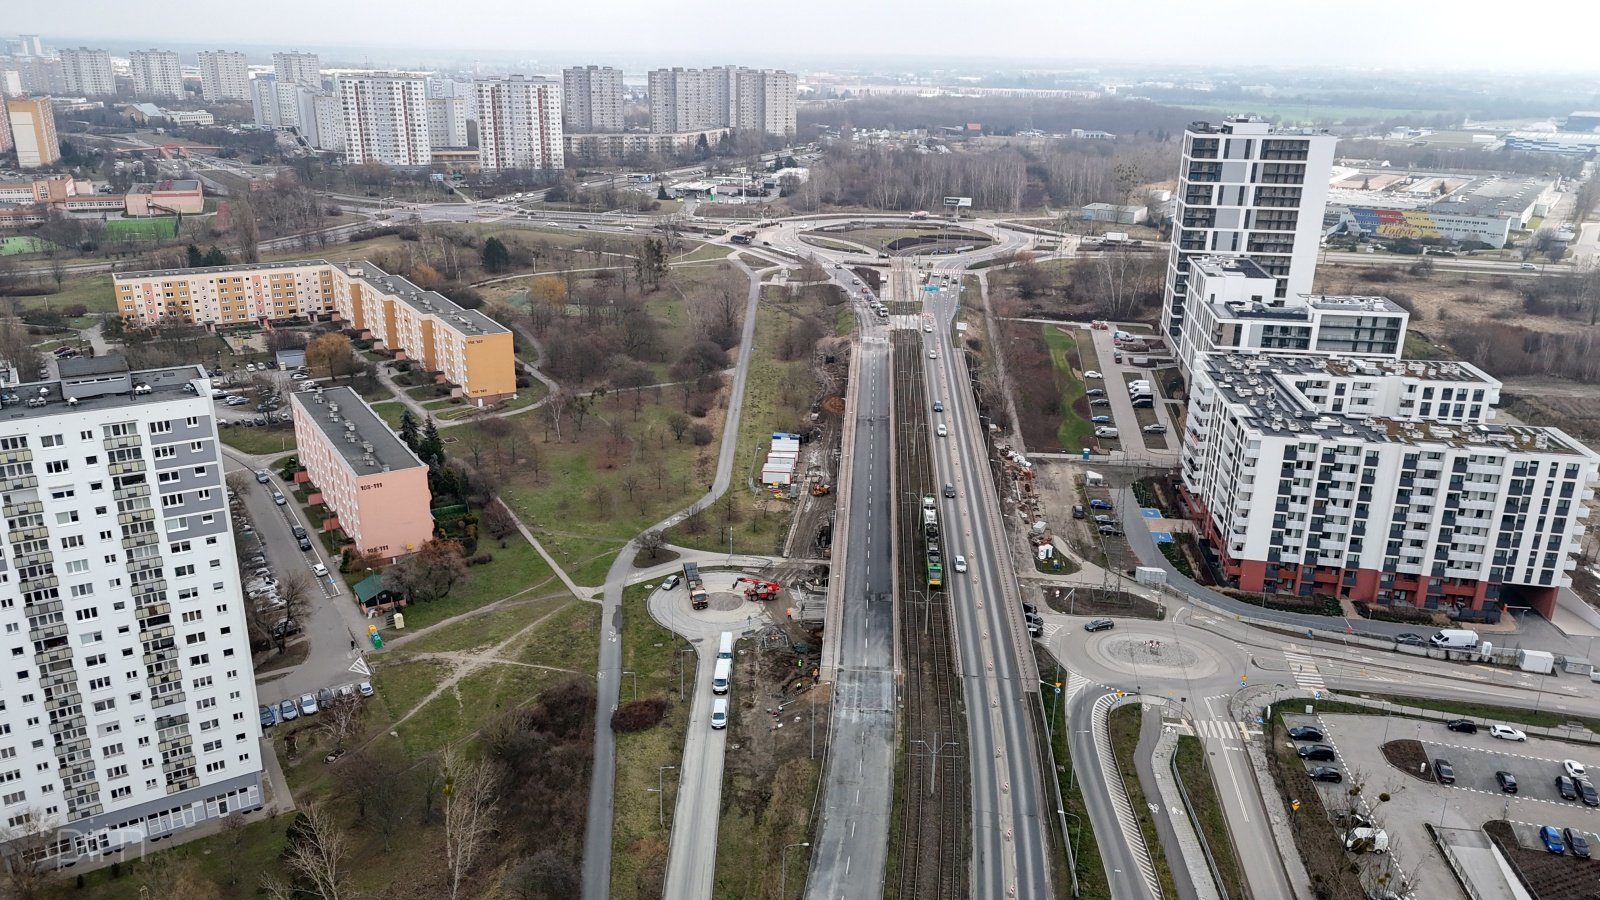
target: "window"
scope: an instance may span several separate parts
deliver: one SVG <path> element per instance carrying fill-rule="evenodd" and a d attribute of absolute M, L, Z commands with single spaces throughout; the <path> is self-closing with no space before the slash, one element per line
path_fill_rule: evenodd
<path fill-rule="evenodd" d="M 86 560 L 70 560 L 65 563 L 63 571 L 67 574 L 77 574 L 84 573 L 89 571 L 89 562 Z"/>
<path fill-rule="evenodd" d="M 0 797 L 0 802 L 8 806 L 18 804 L 25 801 L 26 797 L 25 791 L 6 794 Z M 25 821 L 29 818 L 25 813 L 21 818 Z"/>
<path fill-rule="evenodd" d="M 198 478 L 203 478 L 206 474 L 206 466 L 196 466 L 193 471 L 194 476 Z"/>
<path fill-rule="evenodd" d="M 56 524 L 63 525 L 75 523 L 79 521 L 79 516 L 77 510 L 61 511 L 56 514 Z"/>
<path fill-rule="evenodd" d="M 148 429 L 150 434 L 155 435 L 166 434 L 171 432 L 172 428 L 170 420 L 162 420 L 149 423 Z"/>
<path fill-rule="evenodd" d="M 191 656 L 189 660 L 189 666 L 197 666 L 209 664 L 209 654 L 198 654 L 200 655 Z"/>
<path fill-rule="evenodd" d="M 132 786 L 121 786 L 113 789 L 110 793 L 111 799 L 115 800 L 124 798 L 131 795 Z"/>
<path fill-rule="evenodd" d="M 96 713 L 104 712 L 112 710 L 116 708 L 116 702 L 114 698 L 108 698 L 108 699 L 97 701 L 93 704 L 93 708 Z"/>
<path fill-rule="evenodd" d="M 70 549 L 82 547 L 84 544 L 84 538 L 81 536 L 74 535 L 63 538 L 62 545 L 64 549 Z"/>
<path fill-rule="evenodd" d="M 177 553 L 188 552 L 191 548 L 191 542 L 186 540 L 172 543 L 169 546 L 169 552 L 176 554 Z"/>
<path fill-rule="evenodd" d="M 45 469 L 48 474 L 60 474 L 68 471 L 68 461 L 58 460 L 56 461 L 50 461 L 46 463 Z"/>
<path fill-rule="evenodd" d="M 175 577 L 180 577 L 191 576 L 195 574 L 195 566 L 191 564 L 174 567 L 174 573 Z"/>
<path fill-rule="evenodd" d="M 186 418 L 186 426 L 189 428 L 194 428 L 198 427 L 199 423 L 198 417 L 191 416 Z"/>
<path fill-rule="evenodd" d="M 97 631 L 84 633 L 80 635 L 80 643 L 87 645 L 97 643 L 103 640 L 103 636 L 102 632 Z"/>
<path fill-rule="evenodd" d="M 182 615 L 182 622 L 187 623 L 202 620 L 203 612 L 199 610 L 186 611 Z M 210 681 L 208 676 L 207 681 Z"/>
<path fill-rule="evenodd" d="M 178 471 L 167 471 L 158 473 L 157 480 L 159 484 L 164 484 L 176 483 L 180 478 Z"/>
<path fill-rule="evenodd" d="M 94 586 L 90 584 L 71 585 L 70 592 L 71 597 L 77 598 L 92 595 L 94 592 Z M 92 610 L 78 610 L 78 620 L 83 621 L 88 619 L 97 617 L 98 613 Z"/>
<path fill-rule="evenodd" d="M 92 691 L 106 689 L 111 686 L 111 678 L 108 676 L 101 676 L 89 680 L 89 689 Z"/>
<path fill-rule="evenodd" d="M 165 445 L 154 448 L 154 457 L 159 460 L 172 458 L 176 456 L 176 449 L 175 445 Z"/>
<path fill-rule="evenodd" d="M 63 446 L 64 440 L 62 435 L 46 435 L 41 437 L 41 446 L 46 448 Z M 6 447 L 2 449 L 22 449 L 19 447 Z"/>
<path fill-rule="evenodd" d="M 124 752 L 124 744 L 117 742 L 105 746 L 102 751 L 103 758 L 111 758 L 120 755 Z"/>
<path fill-rule="evenodd" d="M 201 441 L 193 441 L 189 444 L 191 452 L 198 453 L 203 452 L 204 448 L 204 443 Z M 191 417 L 191 428 L 194 421 Z"/>
<path fill-rule="evenodd" d="M 206 637 L 204 632 L 198 632 L 200 633 L 190 634 L 185 636 L 186 644 L 191 645 L 205 642 Z"/>
<path fill-rule="evenodd" d="M 162 504 L 164 508 L 170 508 L 184 505 L 185 501 L 184 494 L 180 493 L 170 494 L 162 496 Z"/>

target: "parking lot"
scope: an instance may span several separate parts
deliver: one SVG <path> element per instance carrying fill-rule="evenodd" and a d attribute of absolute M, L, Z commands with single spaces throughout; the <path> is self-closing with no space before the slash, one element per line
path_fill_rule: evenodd
<path fill-rule="evenodd" d="M 1590 844 L 1600 851 L 1600 810 L 1560 798 L 1555 785 L 1565 759 L 1573 759 L 1591 769 L 1591 779 L 1600 774 L 1600 750 L 1536 737 L 1519 743 L 1491 737 L 1484 721 L 1475 735 L 1450 731 L 1443 723 L 1385 716 L 1285 714 L 1287 725 L 1316 725 L 1339 754 L 1336 762 L 1306 764 L 1335 766 L 1345 774 L 1344 784 L 1318 784 L 1322 801 L 1330 811 L 1348 807 L 1351 781 L 1364 781 L 1363 796 L 1407 872 L 1416 866 L 1418 896 L 1455 896 L 1454 877 L 1423 826 L 1477 830 L 1491 820 L 1507 820 L 1522 846 L 1540 849 L 1539 826 L 1571 827 L 1585 834 Z M 1455 771 L 1455 785 L 1440 785 L 1432 776 L 1400 771 L 1383 756 L 1383 744 L 1407 739 L 1419 741 L 1429 761 L 1446 759 Z M 1519 786 L 1516 794 L 1503 793 L 1496 779 L 1497 770 L 1513 774 Z M 1591 862 L 1572 859 L 1573 866 L 1589 866 Z M 1377 799 L 1385 792 L 1390 800 Z"/>

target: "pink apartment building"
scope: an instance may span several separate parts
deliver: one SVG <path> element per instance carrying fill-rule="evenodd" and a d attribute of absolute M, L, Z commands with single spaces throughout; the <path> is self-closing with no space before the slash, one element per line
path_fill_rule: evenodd
<path fill-rule="evenodd" d="M 347 535 L 361 552 L 374 552 L 391 560 L 413 552 L 434 535 L 426 467 L 353 390 L 346 386 L 292 394 L 291 403 L 300 463 Z"/>

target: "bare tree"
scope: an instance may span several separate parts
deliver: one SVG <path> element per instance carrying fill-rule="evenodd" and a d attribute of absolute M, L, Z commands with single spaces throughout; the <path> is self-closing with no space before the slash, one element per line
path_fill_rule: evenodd
<path fill-rule="evenodd" d="M 359 733 L 360 725 L 367 707 L 354 696 L 337 696 L 334 701 L 319 708 L 319 728 L 329 739 L 334 749 L 342 749 L 346 740 Z"/>
<path fill-rule="evenodd" d="M 392 744 L 378 743 L 356 752 L 336 773 L 340 786 L 340 793 L 356 803 L 358 822 L 382 839 L 384 853 L 390 852 L 394 838 L 405 823 L 417 797 L 416 786 L 411 778 L 395 778 L 395 773 L 404 771 L 410 763 L 397 754 Z"/>
<path fill-rule="evenodd" d="M 287 870 L 300 885 L 289 884 L 274 876 L 263 876 L 262 889 L 276 900 L 290 900 L 301 895 L 306 888 L 323 900 L 341 900 L 358 896 L 349 883 L 349 873 L 343 866 L 349 851 L 348 836 L 336 824 L 332 814 L 322 805 L 313 802 L 305 805 L 291 828 L 290 842 L 282 857 Z"/>
<path fill-rule="evenodd" d="M 23 900 L 30 900 L 42 896 L 51 877 L 43 859 L 54 842 L 59 823 L 39 809 L 30 809 L 21 815 L 21 824 L 0 830 L 0 850 L 4 856 L 4 883 L 10 896 Z"/>
<path fill-rule="evenodd" d="M 652 560 L 657 558 L 665 543 L 665 537 L 662 531 L 658 529 L 652 529 L 641 533 L 637 539 L 637 543 L 641 552 L 648 552 Z"/>
<path fill-rule="evenodd" d="M 465 878 L 477 860 L 494 830 L 498 810 L 494 778 L 483 764 L 468 762 L 457 746 L 444 749 L 440 762 L 443 789 L 445 850 L 450 899 L 455 900 L 462 896 Z"/>
<path fill-rule="evenodd" d="M 228 472 L 225 478 L 225 484 L 227 489 L 234 494 L 241 495 L 248 490 L 254 480 L 250 473 L 240 470 Z"/>
<path fill-rule="evenodd" d="M 284 652 L 290 628 L 286 624 L 292 622 L 298 624 L 307 621 L 306 614 L 309 610 L 314 588 L 314 581 L 304 570 L 294 569 L 283 576 L 279 583 L 279 597 L 284 603 L 275 623 L 274 637 L 280 654 Z M 281 623 L 283 627 L 275 627 Z"/>

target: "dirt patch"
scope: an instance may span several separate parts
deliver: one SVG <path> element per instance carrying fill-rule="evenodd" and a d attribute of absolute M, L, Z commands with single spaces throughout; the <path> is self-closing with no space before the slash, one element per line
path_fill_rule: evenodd
<path fill-rule="evenodd" d="M 679 554 L 675 551 L 664 548 L 659 548 L 653 551 L 640 550 L 636 553 L 633 564 L 635 568 L 647 568 L 667 563 L 673 562 L 679 558 Z"/>
<path fill-rule="evenodd" d="M 1385 743 L 1381 748 L 1384 758 L 1394 767 L 1418 780 L 1430 783 L 1435 781 L 1430 772 L 1429 758 L 1421 743 L 1414 739 L 1400 739 Z"/>
<path fill-rule="evenodd" d="M 1576 439 L 1591 444 L 1600 443 L 1600 386 L 1583 384 L 1561 379 L 1518 378 L 1507 380 L 1501 395 L 1500 409 L 1524 424 L 1559 428 Z"/>
<path fill-rule="evenodd" d="M 1124 591 L 1079 587 L 1074 588 L 1043 584 L 1041 591 L 1045 603 L 1053 611 L 1067 615 L 1092 616 L 1113 616 L 1159 620 L 1164 618 L 1164 607 L 1155 601 Z"/>
<path fill-rule="evenodd" d="M 1521 845 L 1511 824 L 1503 820 L 1485 822 L 1484 831 L 1499 847 L 1521 876 L 1524 882 L 1540 900 L 1592 900 L 1600 894 L 1596 892 L 1594 863 L 1563 854 L 1559 856 L 1548 852 L 1541 846 L 1529 848 Z"/>

